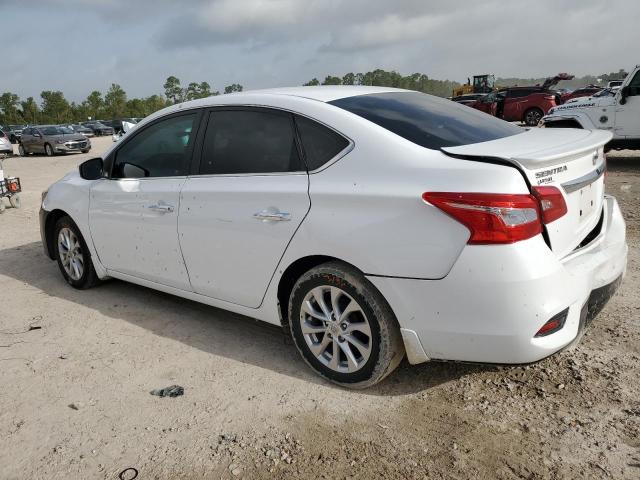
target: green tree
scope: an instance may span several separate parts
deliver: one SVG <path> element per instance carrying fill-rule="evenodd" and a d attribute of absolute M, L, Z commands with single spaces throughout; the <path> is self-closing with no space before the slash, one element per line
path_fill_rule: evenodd
<path fill-rule="evenodd" d="M 321 84 L 317 78 L 314 78 L 308 82 L 302 85 L 305 86 L 317 86 Z"/>
<path fill-rule="evenodd" d="M 163 86 L 165 90 L 165 95 L 167 99 L 171 100 L 174 104 L 182 101 L 184 97 L 184 92 L 180 84 L 180 80 L 174 76 L 169 76 L 166 80 Z"/>
<path fill-rule="evenodd" d="M 147 116 L 154 112 L 163 108 L 166 106 L 167 102 L 164 98 L 159 95 L 152 95 L 145 98 L 144 101 L 145 108 L 143 116 Z"/>
<path fill-rule="evenodd" d="M 0 97 L 0 123 L 7 124 L 13 124 L 20 123 L 22 119 L 18 111 L 19 99 L 18 95 L 10 92 L 4 92 Z"/>
<path fill-rule="evenodd" d="M 242 92 L 243 90 L 243 86 L 239 84 L 235 83 L 230 85 L 229 85 L 224 88 L 224 93 L 226 94 L 238 92 Z"/>
<path fill-rule="evenodd" d="M 342 84 L 345 85 L 354 85 L 355 83 L 355 77 L 354 73 L 348 73 L 344 75 L 342 79 Z"/>
<path fill-rule="evenodd" d="M 43 101 L 42 104 L 42 116 L 41 121 L 48 123 L 61 123 L 71 121 L 70 106 L 68 102 L 61 91 L 43 91 L 40 95 Z"/>
<path fill-rule="evenodd" d="M 85 102 L 88 110 L 87 118 L 89 115 L 93 119 L 97 119 L 101 117 L 104 110 L 104 101 L 101 92 L 95 90 L 90 93 Z"/>
<path fill-rule="evenodd" d="M 38 124 L 39 109 L 38 105 L 35 101 L 33 97 L 29 97 L 20 103 L 21 106 L 22 116 L 25 122 L 29 124 Z"/>
<path fill-rule="evenodd" d="M 322 83 L 322 85 L 340 85 L 342 84 L 342 80 L 340 77 L 327 75 Z"/>
<path fill-rule="evenodd" d="M 105 96 L 104 102 L 107 115 L 111 118 L 121 118 L 125 116 L 126 112 L 126 105 L 127 99 L 126 92 L 117 84 L 112 84 Z"/>

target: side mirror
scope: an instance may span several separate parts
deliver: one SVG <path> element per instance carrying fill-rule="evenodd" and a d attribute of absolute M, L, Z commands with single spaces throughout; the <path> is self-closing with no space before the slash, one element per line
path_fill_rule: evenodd
<path fill-rule="evenodd" d="M 629 95 L 630 91 L 630 87 L 628 85 L 623 87 L 620 90 L 620 104 L 624 105 L 626 102 L 626 100 Z"/>
<path fill-rule="evenodd" d="M 88 180 L 95 180 L 99 179 L 103 177 L 103 162 L 102 158 L 97 157 L 84 162 L 79 165 L 79 170 L 81 178 Z"/>

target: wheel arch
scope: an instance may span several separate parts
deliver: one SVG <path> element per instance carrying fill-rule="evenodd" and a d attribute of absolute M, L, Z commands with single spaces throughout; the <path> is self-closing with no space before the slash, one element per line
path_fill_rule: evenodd
<path fill-rule="evenodd" d="M 61 209 L 55 209 L 48 213 L 45 221 L 44 232 L 44 238 L 46 250 L 48 257 L 55 261 L 55 253 L 54 231 L 57 221 L 61 218 L 65 216 L 69 216 L 73 222 L 73 218 L 65 211 Z"/>
<path fill-rule="evenodd" d="M 360 270 L 354 265 L 339 258 L 326 255 L 309 255 L 297 259 L 288 265 L 279 278 L 277 293 L 278 306 L 281 324 L 284 327 L 288 327 L 289 322 L 288 317 L 288 309 L 289 297 L 297 280 L 305 273 L 315 267 L 321 264 L 334 261 L 346 264 L 355 269 Z"/>

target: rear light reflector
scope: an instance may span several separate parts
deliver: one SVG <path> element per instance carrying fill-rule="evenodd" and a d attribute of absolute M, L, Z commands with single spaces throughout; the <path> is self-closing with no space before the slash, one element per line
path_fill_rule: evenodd
<path fill-rule="evenodd" d="M 567 308 L 553 317 L 544 324 L 533 337 L 542 337 L 547 336 L 561 330 L 564 326 L 568 313 L 569 309 Z"/>
<path fill-rule="evenodd" d="M 543 223 L 548 224 L 567 214 L 567 205 L 561 192 L 557 187 L 549 186 L 537 186 L 532 189 L 533 193 L 540 203 L 540 207 Z"/>
<path fill-rule="evenodd" d="M 461 193 L 441 192 L 426 192 L 421 196 L 424 201 L 440 209 L 467 227 L 471 231 L 467 244 L 508 244 L 534 237 L 542 231 L 538 202 L 534 196 L 526 194 Z"/>

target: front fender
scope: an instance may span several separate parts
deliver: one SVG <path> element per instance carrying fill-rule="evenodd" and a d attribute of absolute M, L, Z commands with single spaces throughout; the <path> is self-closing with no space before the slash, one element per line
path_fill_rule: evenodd
<path fill-rule="evenodd" d="M 41 209 L 50 214 L 53 212 L 63 212 L 69 216 L 77 226 L 85 241 L 92 257 L 94 267 L 99 278 L 103 278 L 107 276 L 106 270 L 101 263 L 92 238 L 90 229 L 88 211 L 89 213 L 90 191 L 92 186 L 95 181 L 88 181 L 81 178 L 77 172 L 73 172 L 68 174 L 63 178 L 50 186 L 45 197 L 42 202 Z M 43 241 L 46 237 L 47 231 L 42 231 Z M 45 225 L 41 226 L 44 230 Z"/>

